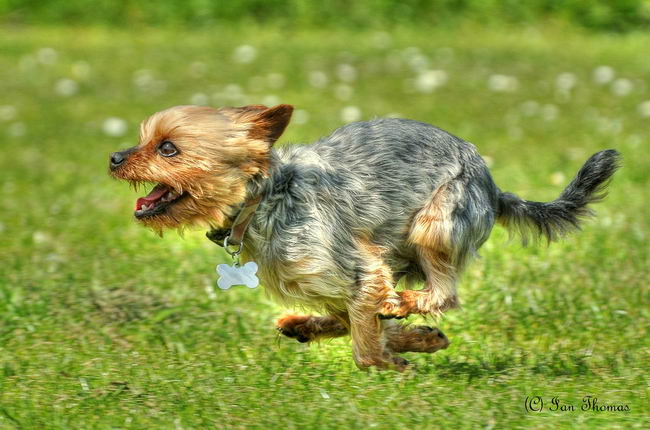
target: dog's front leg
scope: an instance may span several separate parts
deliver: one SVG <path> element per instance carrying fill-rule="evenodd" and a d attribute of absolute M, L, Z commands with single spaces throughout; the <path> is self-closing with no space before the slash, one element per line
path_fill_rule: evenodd
<path fill-rule="evenodd" d="M 358 243 L 358 249 L 362 264 L 358 269 L 357 280 L 353 287 L 353 291 L 347 302 L 347 307 L 350 326 L 350 333 L 352 338 L 353 356 L 355 362 L 359 368 L 367 368 L 373 366 L 383 369 L 388 368 L 394 368 L 401 371 L 407 367 L 408 362 L 400 357 L 392 355 L 389 350 L 384 348 L 382 336 L 382 328 L 379 316 L 386 303 L 399 304 L 399 297 L 394 289 L 394 282 L 390 268 L 386 265 L 382 257 L 384 249 L 362 239 Z"/>
<path fill-rule="evenodd" d="M 309 315 L 286 315 L 280 318 L 276 322 L 276 327 L 279 332 L 287 337 L 294 338 L 302 343 L 313 341 L 326 338 L 333 338 L 347 335 L 349 332 L 347 319 L 347 315 L 343 314 L 336 314 L 334 315 L 319 316 Z"/>
<path fill-rule="evenodd" d="M 448 338 L 437 328 L 420 325 L 402 325 L 393 320 L 384 320 L 382 323 L 384 336 L 386 340 L 386 348 L 396 353 L 409 352 L 414 352 L 433 353 L 439 350 L 447 348 L 450 343 Z"/>

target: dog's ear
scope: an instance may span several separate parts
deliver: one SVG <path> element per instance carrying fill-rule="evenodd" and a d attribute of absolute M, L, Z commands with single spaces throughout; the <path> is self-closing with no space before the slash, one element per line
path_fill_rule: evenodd
<path fill-rule="evenodd" d="M 254 105 L 245 107 L 245 113 L 246 121 L 251 124 L 248 134 L 250 138 L 265 140 L 271 147 L 282 134 L 289 123 L 293 110 L 293 106 L 285 104 L 282 104 L 269 108 L 259 105 Z"/>

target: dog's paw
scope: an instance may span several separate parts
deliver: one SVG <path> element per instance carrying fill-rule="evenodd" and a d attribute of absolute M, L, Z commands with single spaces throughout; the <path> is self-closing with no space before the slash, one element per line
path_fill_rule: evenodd
<path fill-rule="evenodd" d="M 378 315 L 379 319 L 403 319 L 412 314 L 417 313 L 417 296 L 412 293 L 417 293 L 410 290 L 398 292 L 395 297 L 384 301 L 381 306 Z"/>
<path fill-rule="evenodd" d="M 392 363 L 391 368 L 399 372 L 403 372 L 409 369 L 414 369 L 414 365 L 412 364 L 407 360 L 402 357 L 398 356 L 393 356 L 391 357 L 391 361 Z"/>
<path fill-rule="evenodd" d="M 414 326 L 408 334 L 411 338 L 411 351 L 416 352 L 433 353 L 441 349 L 445 349 L 451 344 L 447 337 L 441 330 L 427 326 Z"/>
<path fill-rule="evenodd" d="M 283 335 L 296 340 L 301 343 L 305 343 L 313 340 L 310 332 L 307 326 L 310 316 L 292 315 L 288 315 L 278 319 L 276 322 L 276 329 Z"/>

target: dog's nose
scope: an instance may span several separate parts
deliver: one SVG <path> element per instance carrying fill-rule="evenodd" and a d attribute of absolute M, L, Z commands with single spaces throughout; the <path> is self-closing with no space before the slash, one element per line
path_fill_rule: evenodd
<path fill-rule="evenodd" d="M 115 152 L 111 154 L 110 159 L 110 166 L 111 170 L 113 170 L 120 166 L 125 160 L 125 159 L 124 155 L 120 152 Z"/>

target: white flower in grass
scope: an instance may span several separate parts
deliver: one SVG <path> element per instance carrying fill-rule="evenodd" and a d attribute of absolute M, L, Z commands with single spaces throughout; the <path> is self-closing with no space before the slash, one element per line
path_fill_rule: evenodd
<path fill-rule="evenodd" d="M 127 122 L 123 119 L 116 117 L 110 117 L 103 121 L 102 128 L 103 132 L 109 136 L 114 137 L 120 137 L 124 135 L 128 131 L 128 126 Z"/>
<path fill-rule="evenodd" d="M 221 106 L 225 105 L 232 106 L 242 106 L 247 104 L 249 97 L 244 93 L 239 85 L 235 84 L 229 84 L 220 91 L 217 91 L 211 94 L 210 99 L 210 103 L 215 106 Z"/>
<path fill-rule="evenodd" d="M 154 78 L 153 74 L 150 70 L 146 69 L 140 69 L 135 71 L 133 75 L 133 83 L 140 89 L 146 89 L 150 87 L 154 82 Z"/>
<path fill-rule="evenodd" d="M 233 54 L 233 61 L 240 63 L 245 64 L 253 62 L 257 56 L 257 49 L 251 45 L 241 45 L 236 48 Z"/>
<path fill-rule="evenodd" d="M 639 114 L 644 117 L 650 117 L 650 100 L 647 100 L 639 104 L 638 109 Z"/>
<path fill-rule="evenodd" d="M 196 105 L 203 106 L 208 105 L 209 101 L 209 97 L 204 93 L 199 92 L 192 95 L 190 101 L 192 105 Z"/>
<path fill-rule="evenodd" d="M 540 107 L 539 103 L 533 100 L 529 100 L 522 103 L 521 108 L 522 113 L 526 116 L 533 116 L 539 112 Z"/>
<path fill-rule="evenodd" d="M 643 139 L 638 135 L 634 134 L 630 136 L 629 137 L 626 142 L 629 146 L 633 147 L 637 147 L 641 145 L 643 143 Z"/>
<path fill-rule="evenodd" d="M 402 51 L 402 53 L 405 58 L 409 58 L 420 54 L 420 50 L 418 47 L 410 46 L 409 46 Z"/>
<path fill-rule="evenodd" d="M 516 77 L 507 75 L 499 74 L 493 74 L 488 79 L 488 86 L 492 91 L 499 92 L 512 92 L 516 91 L 519 85 L 518 81 Z"/>
<path fill-rule="evenodd" d="M 545 104 L 541 109 L 541 115 L 544 120 L 548 121 L 552 121 L 556 119 L 558 115 L 559 112 L 558 107 L 552 104 Z"/>
<path fill-rule="evenodd" d="M 566 182 L 566 178 L 564 174 L 561 172 L 554 172 L 550 177 L 550 183 L 553 185 L 558 186 L 563 184 Z"/>
<path fill-rule="evenodd" d="M 5 121 L 9 121 L 15 118 L 16 116 L 17 111 L 15 107 L 11 105 L 4 105 L 0 106 L 0 120 Z"/>
<path fill-rule="evenodd" d="M 25 135 L 26 131 L 26 127 L 24 123 L 20 122 L 17 122 L 10 125 L 9 126 L 7 130 L 8 134 L 13 137 L 20 137 Z"/>
<path fill-rule="evenodd" d="M 210 300 L 214 300 L 217 298 L 217 294 L 215 292 L 213 287 L 211 283 L 206 283 L 204 289 L 207 295 Z"/>
<path fill-rule="evenodd" d="M 259 76 L 253 76 L 249 78 L 247 88 L 252 92 L 258 92 L 262 91 L 265 87 L 266 81 L 263 77 Z"/>
<path fill-rule="evenodd" d="M 229 84 L 224 87 L 224 92 L 227 94 L 231 95 L 240 94 L 243 92 L 241 86 L 237 85 L 239 84 Z"/>
<path fill-rule="evenodd" d="M 614 94 L 620 97 L 626 96 L 632 92 L 633 86 L 632 82 L 628 79 L 624 78 L 619 78 L 612 83 L 611 90 Z"/>
<path fill-rule="evenodd" d="M 274 106 L 279 104 L 280 103 L 280 99 L 277 95 L 269 94 L 271 95 L 266 95 L 262 100 L 262 104 L 268 106 Z"/>
<path fill-rule="evenodd" d="M 156 80 L 152 71 L 147 69 L 140 69 L 135 71 L 133 75 L 133 83 L 140 91 L 157 94 L 161 94 L 165 91 L 167 86 L 167 82 L 163 80 Z"/>
<path fill-rule="evenodd" d="M 323 88 L 327 85 L 329 80 L 326 73 L 322 71 L 311 71 L 308 77 L 309 83 L 312 87 L 317 88 Z"/>
<path fill-rule="evenodd" d="M 403 58 L 410 68 L 415 71 L 419 71 L 427 69 L 429 66 L 429 59 L 424 55 L 420 52 L 419 48 L 415 47 L 407 47 L 402 53 Z"/>
<path fill-rule="evenodd" d="M 91 66 L 85 61 L 75 61 L 71 67 L 71 72 L 73 76 L 79 79 L 86 79 L 90 76 L 91 72 Z"/>
<path fill-rule="evenodd" d="M 515 125 L 512 125 L 508 127 L 508 136 L 515 140 L 518 140 L 522 138 L 524 134 L 522 128 Z"/>
<path fill-rule="evenodd" d="M 199 61 L 193 61 L 189 66 L 188 70 L 190 75 L 194 78 L 201 78 L 207 73 L 208 69 L 207 65 L 203 62 Z"/>
<path fill-rule="evenodd" d="M 341 117 L 342 121 L 346 122 L 352 122 L 360 120 L 362 113 L 360 109 L 356 106 L 345 106 L 341 111 Z"/>
<path fill-rule="evenodd" d="M 270 88 L 277 89 L 281 88 L 285 85 L 286 81 L 286 79 L 284 75 L 280 73 L 269 73 L 267 76 L 267 81 Z"/>
<path fill-rule="evenodd" d="M 167 88 L 167 81 L 163 80 L 155 80 L 153 83 L 152 87 L 150 88 L 150 92 L 156 94 L 161 94 L 165 92 Z"/>
<path fill-rule="evenodd" d="M 386 57 L 384 61 L 386 67 L 389 71 L 394 72 L 400 71 L 402 67 L 402 60 L 400 56 L 397 52 L 390 52 Z"/>
<path fill-rule="evenodd" d="M 24 55 L 26 56 L 21 57 L 18 64 L 20 69 L 24 71 L 31 71 L 36 66 L 37 62 L 37 61 L 34 56 L 28 55 Z"/>
<path fill-rule="evenodd" d="M 392 43 L 392 38 L 389 32 L 380 31 L 376 33 L 372 36 L 372 40 L 376 48 L 385 49 L 389 48 Z"/>
<path fill-rule="evenodd" d="M 45 232 L 39 231 L 35 231 L 32 235 L 32 239 L 34 243 L 39 244 L 43 244 L 51 241 L 51 238 L 49 234 Z"/>
<path fill-rule="evenodd" d="M 309 113 L 305 110 L 300 109 L 295 111 L 294 112 L 292 116 L 292 122 L 298 125 L 304 124 L 308 122 L 310 117 Z"/>
<path fill-rule="evenodd" d="M 50 47 L 46 47 L 38 50 L 36 54 L 37 60 L 43 64 L 50 65 L 56 63 L 58 59 L 58 55 L 57 51 Z"/>
<path fill-rule="evenodd" d="M 419 54 L 413 56 L 408 59 L 408 64 L 411 69 L 415 71 L 419 71 L 424 70 L 428 68 L 430 63 L 429 59 L 423 55 Z"/>
<path fill-rule="evenodd" d="M 72 96 L 78 92 L 79 86 L 77 82 L 71 79 L 60 79 L 55 85 L 55 92 L 60 95 L 66 97 Z"/>
<path fill-rule="evenodd" d="M 436 60 L 444 63 L 448 63 L 452 61 L 454 57 L 454 49 L 449 47 L 442 47 L 437 50 L 436 55 Z"/>
<path fill-rule="evenodd" d="M 601 84 L 605 84 L 610 82 L 614 79 L 615 73 L 614 69 L 609 66 L 599 66 L 594 69 L 593 74 L 593 79 L 595 83 Z"/>
<path fill-rule="evenodd" d="M 343 101 L 348 100 L 352 96 L 354 91 L 353 88 L 348 85 L 344 84 L 341 84 L 336 86 L 335 90 L 335 94 L 336 98 Z"/>
<path fill-rule="evenodd" d="M 415 89 L 419 92 L 426 93 L 430 93 L 435 89 L 443 85 L 447 82 L 448 77 L 446 72 L 442 70 L 425 70 L 419 74 L 416 78 L 414 82 Z"/>
<path fill-rule="evenodd" d="M 559 90 L 564 91 L 570 91 L 575 85 L 577 81 L 576 77 L 573 73 L 565 72 L 557 76 L 556 81 L 556 86 Z"/>
<path fill-rule="evenodd" d="M 355 67 L 349 64 L 338 64 L 336 72 L 337 76 L 341 81 L 349 83 L 354 81 L 357 76 L 357 72 Z"/>
<path fill-rule="evenodd" d="M 88 391 L 90 390 L 87 380 L 84 378 L 80 377 L 79 380 L 80 385 L 83 391 Z"/>

